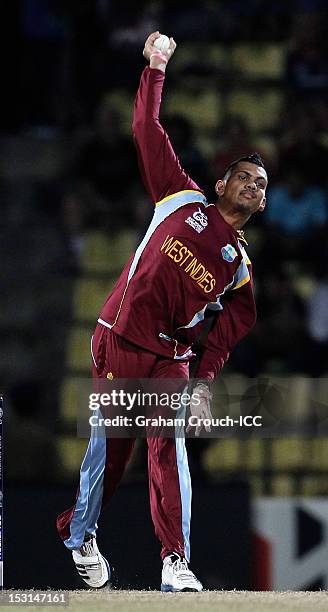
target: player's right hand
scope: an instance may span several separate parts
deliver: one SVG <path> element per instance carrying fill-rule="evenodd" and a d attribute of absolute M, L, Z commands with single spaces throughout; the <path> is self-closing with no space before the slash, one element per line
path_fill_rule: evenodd
<path fill-rule="evenodd" d="M 150 56 L 155 53 L 159 53 L 159 51 L 154 45 L 154 41 L 161 36 L 161 32 L 157 31 L 150 34 L 146 40 L 143 52 L 144 57 L 150 62 Z M 161 54 L 165 56 L 169 60 L 172 56 L 175 50 L 177 45 L 172 37 L 170 37 L 170 45 L 167 51 L 162 51 Z"/>

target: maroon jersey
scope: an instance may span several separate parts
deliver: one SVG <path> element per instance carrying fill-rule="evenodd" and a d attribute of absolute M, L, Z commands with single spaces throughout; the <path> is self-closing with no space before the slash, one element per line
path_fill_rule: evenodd
<path fill-rule="evenodd" d="M 176 359 L 188 359 L 192 354 L 191 345 L 201 335 L 206 310 L 218 311 L 217 322 L 206 340 L 206 348 L 197 373 L 199 377 L 212 378 L 218 373 L 233 347 L 247 332 L 255 321 L 255 308 L 252 289 L 250 263 L 236 230 L 226 222 L 214 204 L 208 204 L 202 190 L 182 169 L 168 137 L 159 121 L 159 113 L 164 76 L 163 72 L 148 67 L 144 70 L 136 98 L 133 125 L 133 129 L 142 177 L 155 205 L 154 215 L 144 238 L 126 266 L 102 310 L 99 321 L 128 340 L 157 354 Z"/>

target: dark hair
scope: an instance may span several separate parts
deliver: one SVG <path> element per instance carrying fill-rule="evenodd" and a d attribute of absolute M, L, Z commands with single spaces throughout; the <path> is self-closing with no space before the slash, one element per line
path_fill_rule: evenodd
<path fill-rule="evenodd" d="M 247 155 L 242 156 L 236 160 L 230 163 L 226 168 L 223 175 L 224 176 L 230 171 L 231 171 L 241 162 L 247 162 L 252 163 L 265 169 L 265 166 L 263 161 L 259 153 L 255 152 L 253 154 Z"/>

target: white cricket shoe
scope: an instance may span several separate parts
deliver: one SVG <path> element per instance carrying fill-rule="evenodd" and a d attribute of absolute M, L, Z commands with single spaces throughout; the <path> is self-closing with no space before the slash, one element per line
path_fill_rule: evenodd
<path fill-rule="evenodd" d="M 193 573 L 188 567 L 187 561 L 176 553 L 174 553 L 164 558 L 163 562 L 162 577 L 161 591 L 166 592 L 198 592 L 203 590 L 203 586 Z"/>
<path fill-rule="evenodd" d="M 111 574 L 109 565 L 106 559 L 100 554 L 95 537 L 91 537 L 89 540 L 85 541 L 79 549 L 72 551 L 72 555 L 77 571 L 86 584 L 90 587 L 95 589 L 103 587 L 109 580 Z"/>

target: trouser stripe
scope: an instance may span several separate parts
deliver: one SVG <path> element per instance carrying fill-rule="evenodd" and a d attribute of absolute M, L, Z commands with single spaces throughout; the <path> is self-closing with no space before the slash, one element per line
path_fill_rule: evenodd
<path fill-rule="evenodd" d="M 175 440 L 177 464 L 181 499 L 182 530 L 184 541 L 185 557 L 189 562 L 190 558 L 190 532 L 191 510 L 191 499 L 192 495 L 191 486 L 191 482 L 185 440 L 181 432 L 176 432 L 176 436 Z M 177 414 L 177 418 L 182 418 L 185 414 L 185 409 L 180 408 Z"/>
<path fill-rule="evenodd" d="M 87 533 L 95 534 L 97 527 L 97 522 L 100 512 L 102 503 L 103 493 L 104 474 L 106 459 L 106 438 L 103 431 L 98 428 L 92 428 L 91 436 L 86 453 L 81 466 L 80 475 L 80 488 L 72 519 L 70 525 L 70 537 L 64 541 L 65 546 L 70 549 L 78 548 L 82 545 L 86 531 Z"/>

